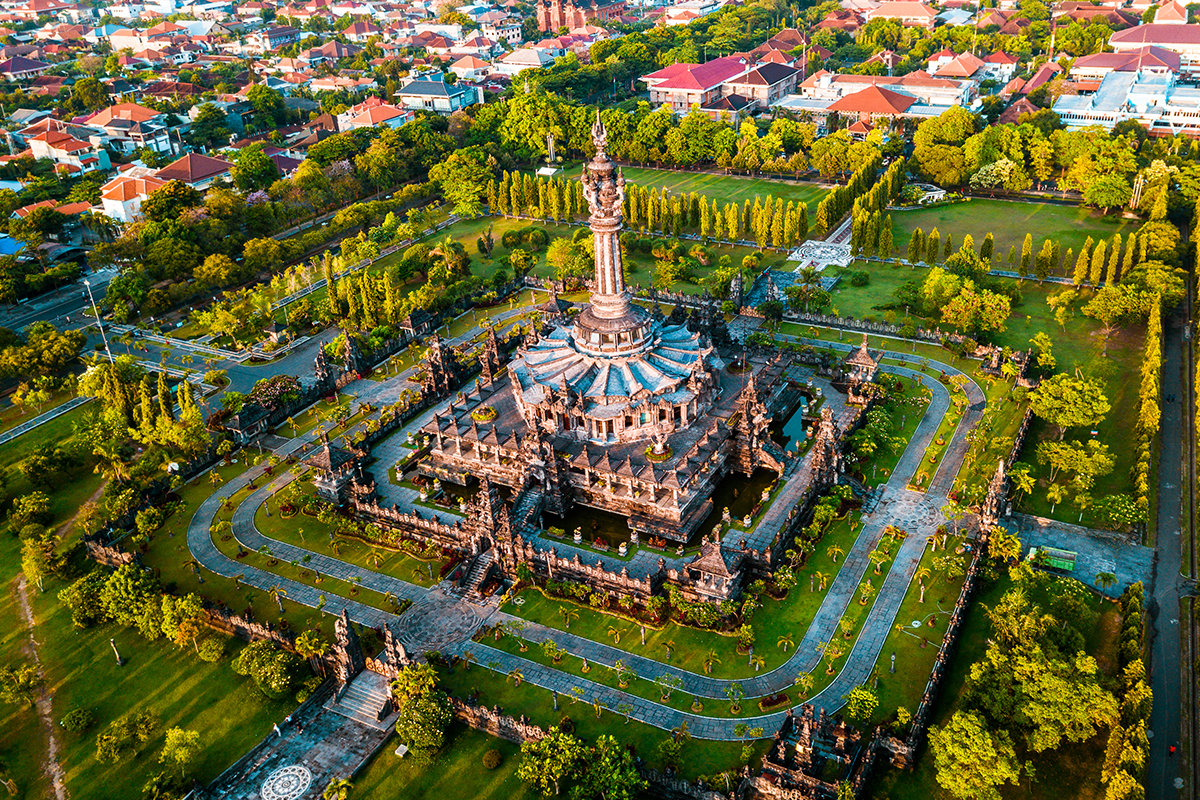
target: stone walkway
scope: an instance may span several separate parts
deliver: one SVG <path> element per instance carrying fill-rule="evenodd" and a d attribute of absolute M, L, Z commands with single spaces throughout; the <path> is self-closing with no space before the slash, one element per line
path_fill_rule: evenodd
<path fill-rule="evenodd" d="M 0 445 L 4 444 L 89 402 L 93 399 L 86 396 L 77 396 L 5 432 L 0 435 Z"/>

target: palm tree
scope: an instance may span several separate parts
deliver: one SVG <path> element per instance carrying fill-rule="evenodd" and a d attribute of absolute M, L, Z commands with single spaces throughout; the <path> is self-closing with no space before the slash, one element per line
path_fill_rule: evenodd
<path fill-rule="evenodd" d="M 282 599 L 288 595 L 286 589 L 278 584 L 274 584 L 268 591 L 269 596 L 276 602 L 281 613 L 283 613 Z"/>
<path fill-rule="evenodd" d="M 1099 572 L 1095 577 L 1095 584 L 1105 591 L 1117 583 L 1117 576 L 1111 572 Z"/>
<path fill-rule="evenodd" d="M 842 547 L 835 543 L 830 545 L 826 550 L 827 556 L 831 558 L 833 562 L 836 564 L 839 558 L 843 556 L 845 552 Z"/>
<path fill-rule="evenodd" d="M 705 656 L 703 663 L 705 671 L 705 674 L 710 674 L 714 665 L 718 665 L 722 663 L 715 650 L 710 649 Z"/>
<path fill-rule="evenodd" d="M 353 788 L 353 784 L 347 778 L 332 778 L 322 794 L 323 800 L 347 800 L 350 796 L 350 792 Z"/>
<path fill-rule="evenodd" d="M 562 606 L 559 610 L 560 615 L 563 619 L 566 628 L 569 629 L 571 621 L 579 618 L 579 611 L 568 606 Z"/>
<path fill-rule="evenodd" d="M 676 645 L 673 640 L 669 640 L 659 644 L 664 647 L 666 651 L 666 660 L 669 662 Z"/>
<path fill-rule="evenodd" d="M 821 572 L 814 572 L 813 576 L 816 582 L 818 591 L 822 591 L 825 590 L 828 580 L 828 576 Z"/>
<path fill-rule="evenodd" d="M 777 644 L 784 652 L 786 654 L 790 648 L 794 646 L 793 636 L 790 634 L 785 634 L 778 637 Z"/>
<path fill-rule="evenodd" d="M 1051 484 L 1047 489 L 1046 495 L 1048 500 L 1052 503 L 1051 513 L 1053 514 L 1057 504 L 1063 501 L 1066 497 L 1067 492 L 1065 487 L 1059 484 Z"/>
<path fill-rule="evenodd" d="M 189 558 L 183 562 L 182 566 L 189 569 L 203 582 L 203 579 L 200 573 L 199 569 L 201 565 L 195 558 Z"/>
<path fill-rule="evenodd" d="M 920 593 L 919 599 L 919 603 L 923 603 L 926 586 L 925 582 L 931 575 L 931 571 L 925 567 L 920 567 L 915 574 L 916 579 L 918 580 Z"/>
<path fill-rule="evenodd" d="M 750 656 L 749 665 L 754 667 L 757 673 L 761 668 L 765 666 L 765 657 L 759 654 L 754 654 Z"/>
<path fill-rule="evenodd" d="M 621 634 L 621 630 L 614 626 L 610 626 L 608 629 L 608 635 L 614 637 L 614 645 L 619 645 Z"/>
<path fill-rule="evenodd" d="M 524 675 L 520 668 L 514 668 L 508 672 L 507 679 L 512 681 L 515 687 L 519 687 L 522 683 L 524 679 Z"/>
<path fill-rule="evenodd" d="M 461 659 L 464 664 L 464 671 L 469 671 L 469 667 L 470 663 L 478 660 L 471 650 L 464 650 Z"/>
<path fill-rule="evenodd" d="M 882 565 L 890 559 L 890 554 L 884 551 L 880 547 L 868 553 L 868 557 L 874 568 L 874 574 L 879 575 L 881 574 L 880 570 Z"/>
<path fill-rule="evenodd" d="M 989 550 L 996 558 L 1004 563 L 1011 563 L 1019 560 L 1021 549 L 1021 544 L 1018 537 L 1010 533 L 1004 527 L 996 527 L 989 535 Z"/>

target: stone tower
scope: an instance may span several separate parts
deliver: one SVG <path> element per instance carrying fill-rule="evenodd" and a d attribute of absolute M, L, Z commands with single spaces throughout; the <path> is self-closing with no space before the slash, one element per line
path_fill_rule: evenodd
<path fill-rule="evenodd" d="M 365 669 L 365 658 L 359 637 L 349 618 L 347 610 L 343 609 L 342 613 L 335 622 L 335 632 L 336 642 L 334 647 L 335 667 L 335 674 L 339 683 L 345 685 Z"/>

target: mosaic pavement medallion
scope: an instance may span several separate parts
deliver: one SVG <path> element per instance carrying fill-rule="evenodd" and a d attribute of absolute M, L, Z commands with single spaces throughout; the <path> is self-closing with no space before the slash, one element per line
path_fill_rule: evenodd
<path fill-rule="evenodd" d="M 406 645 L 421 650 L 438 650 L 470 638 L 480 624 L 479 616 L 470 604 L 439 594 L 430 595 L 419 601 L 402 615 L 399 637 Z"/>
<path fill-rule="evenodd" d="M 303 766 L 291 765 L 277 770 L 270 775 L 264 783 L 260 793 L 262 800 L 296 800 L 308 789 L 312 781 L 311 772 Z"/>

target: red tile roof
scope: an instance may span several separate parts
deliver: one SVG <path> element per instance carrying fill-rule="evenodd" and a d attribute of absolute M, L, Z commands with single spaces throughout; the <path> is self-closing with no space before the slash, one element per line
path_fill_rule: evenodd
<path fill-rule="evenodd" d="M 842 113 L 861 113 L 885 115 L 895 115 L 903 113 L 918 101 L 915 97 L 899 93 L 876 86 L 871 87 L 843 97 L 831 104 L 827 110 Z"/>

